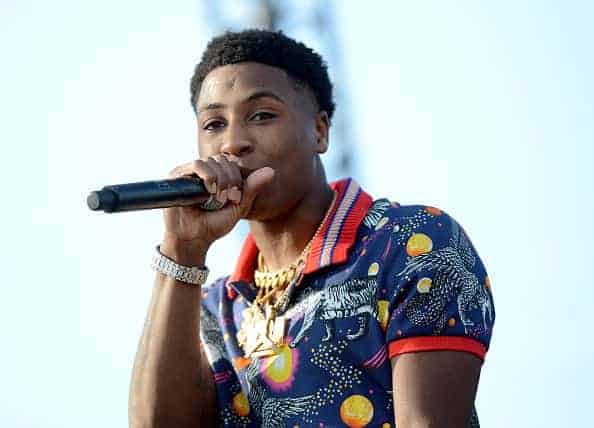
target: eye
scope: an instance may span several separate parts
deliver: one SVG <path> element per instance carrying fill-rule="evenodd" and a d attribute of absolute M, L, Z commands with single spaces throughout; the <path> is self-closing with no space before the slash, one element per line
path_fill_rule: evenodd
<path fill-rule="evenodd" d="M 203 128 L 204 130 L 209 131 L 214 131 L 224 126 L 224 122 L 219 120 L 212 120 L 208 122 L 203 126 Z"/>
<path fill-rule="evenodd" d="M 263 112 L 258 112 L 251 116 L 250 120 L 261 121 L 274 118 L 277 116 L 275 114 L 268 112 L 267 112 L 261 111 Z"/>

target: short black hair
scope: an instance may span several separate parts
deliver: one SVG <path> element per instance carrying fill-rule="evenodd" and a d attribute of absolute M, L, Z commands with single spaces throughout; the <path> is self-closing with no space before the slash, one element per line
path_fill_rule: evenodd
<path fill-rule="evenodd" d="M 238 32 L 227 32 L 212 39 L 208 44 L 200 62 L 196 65 L 190 86 L 192 107 L 196 112 L 196 104 L 202 83 L 208 73 L 217 67 L 244 62 L 256 62 L 282 69 L 299 84 L 304 84 L 311 89 L 321 110 L 325 110 L 331 120 L 335 107 L 333 96 L 333 88 L 328 73 L 326 64 L 320 55 L 302 43 L 288 37 L 281 31 L 273 31 L 251 29 Z"/>

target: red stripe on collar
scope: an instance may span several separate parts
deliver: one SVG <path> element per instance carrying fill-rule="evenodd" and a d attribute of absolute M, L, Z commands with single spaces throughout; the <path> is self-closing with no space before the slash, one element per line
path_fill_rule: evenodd
<path fill-rule="evenodd" d="M 330 187 L 337 193 L 337 199 L 332 211 L 328 216 L 324 224 L 313 240 L 311 249 L 307 259 L 304 273 L 308 274 L 316 271 L 321 268 L 346 261 L 348 255 L 348 251 L 354 243 L 357 230 L 373 202 L 371 196 L 362 190 L 358 184 L 353 179 L 345 179 L 336 182 L 330 183 Z M 242 280 L 248 282 L 253 282 L 254 271 L 257 264 L 258 249 L 251 234 L 249 234 L 244 244 L 237 262 L 235 270 L 227 282 L 232 282 Z"/>
<path fill-rule="evenodd" d="M 248 234 L 243 246 L 236 264 L 236 267 L 234 272 L 229 279 L 228 282 L 233 282 L 241 280 L 249 282 L 253 282 L 254 272 L 257 266 L 257 261 L 258 249 L 251 234 Z"/>

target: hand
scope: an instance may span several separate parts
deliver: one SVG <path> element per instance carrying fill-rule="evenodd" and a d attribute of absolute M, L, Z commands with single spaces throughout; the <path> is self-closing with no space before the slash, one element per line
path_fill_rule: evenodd
<path fill-rule="evenodd" d="M 223 156 L 219 155 L 210 157 L 206 160 L 198 160 L 178 166 L 170 172 L 169 178 L 178 178 L 184 176 L 198 176 L 203 180 L 207 189 L 212 195 L 216 195 L 218 201 L 226 205 L 218 211 L 205 211 L 194 206 L 164 208 L 165 235 L 164 244 L 199 248 L 206 251 L 213 242 L 229 233 L 238 221 L 248 214 L 257 195 L 262 189 L 272 181 L 274 174 L 274 170 L 268 167 L 261 168 L 252 172 L 244 179 L 238 165 L 228 160 Z"/>

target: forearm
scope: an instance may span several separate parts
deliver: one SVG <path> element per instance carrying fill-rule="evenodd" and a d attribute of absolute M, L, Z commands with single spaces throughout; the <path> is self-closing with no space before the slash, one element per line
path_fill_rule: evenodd
<path fill-rule="evenodd" d="M 161 274 L 157 274 L 151 302 L 134 364 L 130 389 L 129 406 L 129 419 L 130 427 L 195 427 L 204 426 L 211 426 L 209 421 L 203 421 L 205 406 L 211 407 L 215 404 L 214 390 L 211 386 L 212 378 L 208 365 L 201 354 L 199 344 L 200 287 L 185 285 Z"/>
<path fill-rule="evenodd" d="M 199 286 L 188 286 L 158 273 L 145 325 L 136 356 L 131 380 L 129 402 L 129 423 L 132 428 L 149 427 L 207 427 L 216 426 L 216 395 L 213 375 L 199 345 L 201 290 Z M 168 175 L 172 179 L 188 176 L 201 178 L 218 201 L 227 205 L 215 211 L 202 210 L 194 206 L 168 207 L 163 210 L 165 228 L 160 252 L 180 265 L 202 267 L 211 244 L 229 233 L 238 221 L 250 211 L 257 194 L 270 184 L 274 176 L 274 170 L 266 166 L 254 171 L 244 180 L 239 166 L 222 156 L 210 156 L 207 161 L 199 159 L 176 167 Z"/>

